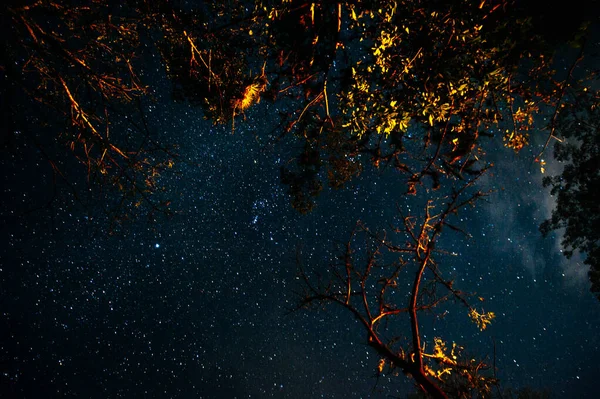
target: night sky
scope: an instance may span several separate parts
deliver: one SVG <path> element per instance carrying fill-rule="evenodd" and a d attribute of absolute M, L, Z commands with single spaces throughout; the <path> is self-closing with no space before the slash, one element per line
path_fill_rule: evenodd
<path fill-rule="evenodd" d="M 396 214 L 396 206 L 412 206 L 402 194 L 407 191 L 396 172 L 368 169 L 341 191 L 324 190 L 313 213 L 302 215 L 292 209 L 285 187 L 279 182 L 279 170 L 298 149 L 277 142 L 269 133 L 275 106 L 264 102 L 248 111 L 246 120 L 238 119 L 234 135 L 230 126 L 211 126 L 197 109 L 163 100 L 147 112 L 156 138 L 179 146 L 177 170 L 163 177 L 176 214 L 151 223 L 142 218 L 128 223 L 114 235 L 108 236 L 104 219 L 96 219 L 62 188 L 49 208 L 44 206 L 53 195 L 52 171 L 36 149 L 18 136 L 11 149 L 1 152 L 0 345 L 0 388 L 5 398 L 68 397 L 97 398 L 167 397 L 178 398 L 289 398 L 404 397 L 415 388 L 403 375 L 375 378 L 378 358 L 365 344 L 365 335 L 351 315 L 331 306 L 326 312 L 288 312 L 298 300 L 292 292 L 298 288 L 296 250 L 301 247 L 305 267 L 321 267 L 335 255 L 334 244 L 345 242 L 359 218 L 373 230 L 386 229 Z M 459 306 L 452 307 L 449 316 L 423 329 L 465 346 L 468 352 L 491 359 L 496 342 L 496 364 L 503 387 L 547 389 L 556 397 L 596 398 L 598 394 L 600 305 L 590 292 L 586 269 L 578 257 L 568 260 L 561 255 L 558 234 L 542 239 L 537 226 L 550 215 L 554 200 L 542 186 L 539 164 L 531 162 L 546 137 L 540 133 L 531 145 L 517 155 L 503 148 L 498 137 L 484 144 L 496 165 L 481 185 L 497 191 L 462 219 L 473 238 L 464 242 L 444 234 L 439 245 L 459 255 L 443 260 L 457 278 L 456 284 L 485 298 L 484 307 L 498 316 L 487 330 L 480 332 Z M 546 152 L 549 173 L 561 170 Z"/>

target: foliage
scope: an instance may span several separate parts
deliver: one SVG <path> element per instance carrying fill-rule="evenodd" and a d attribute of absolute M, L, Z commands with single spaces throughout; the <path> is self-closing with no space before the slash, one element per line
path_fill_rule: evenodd
<path fill-rule="evenodd" d="M 136 71 L 145 27 L 151 16 L 136 12 L 134 16 L 127 15 L 134 10 L 126 9 L 115 12 L 108 4 L 94 2 L 89 5 L 71 5 L 50 1 L 40 1 L 35 3 L 3 4 L 0 10 L 6 43 L 11 43 L 3 48 L 1 69 L 4 76 L 2 82 L 2 97 L 12 98 L 10 102 L 3 102 L 3 111 L 8 118 L 5 140 L 16 131 L 23 131 L 44 156 L 51 167 L 56 180 L 61 180 L 70 188 L 77 199 L 81 199 L 81 193 L 75 188 L 77 177 L 70 176 L 68 170 L 52 154 L 51 147 L 64 146 L 86 170 L 89 189 L 113 188 L 122 194 L 114 207 L 107 207 L 114 223 L 136 215 L 141 207 L 151 214 L 168 211 L 167 200 L 160 201 L 151 197 L 162 190 L 157 177 L 173 166 L 174 157 L 168 149 L 153 141 L 142 110 L 143 99 L 149 95 L 149 88 L 143 84 Z M 20 121 L 19 116 L 25 108 L 32 117 L 28 121 Z M 43 123 L 30 123 L 38 117 Z"/>
<path fill-rule="evenodd" d="M 481 137 L 501 137 L 505 146 L 517 152 L 530 143 L 530 135 L 544 128 L 550 131 L 545 147 L 559 134 L 557 128 L 559 109 L 585 101 L 584 86 L 590 95 L 596 95 L 588 83 L 573 80 L 574 69 L 582 58 L 588 32 L 584 14 L 564 25 L 565 40 L 582 49 L 566 76 L 555 73 L 552 55 L 559 42 L 555 31 L 542 22 L 555 19 L 551 11 L 540 11 L 531 5 L 506 0 L 441 2 L 426 0 L 381 0 L 344 3 L 314 3 L 297 0 L 242 2 L 206 5 L 192 11 L 176 10 L 161 14 L 158 45 L 174 88 L 174 97 L 201 106 L 206 117 L 217 123 L 234 123 L 263 98 L 276 102 L 281 121 L 276 128 L 279 140 L 288 138 L 301 152 L 281 168 L 281 182 L 287 185 L 293 207 L 303 213 L 312 211 L 326 179 L 330 187 L 341 188 L 365 167 L 393 168 L 402 174 L 407 194 L 415 194 L 428 179 L 435 191 L 446 181 L 478 173 L 484 155 L 479 146 Z M 579 246 L 582 239 L 569 239 L 577 234 L 571 228 L 564 244 Z M 553 225 L 547 224 L 542 229 L 557 228 L 558 218 Z M 485 320 L 474 314 L 474 318 L 486 325 Z"/>
<path fill-rule="evenodd" d="M 527 144 L 534 119 L 542 106 L 551 104 L 556 92 L 547 54 L 537 52 L 535 45 L 516 57 L 514 43 L 506 39 L 506 31 L 526 33 L 530 27 L 526 21 L 503 15 L 508 3 L 483 2 L 479 5 L 468 1 L 452 2 L 378 0 L 345 4 L 294 1 L 248 3 L 243 11 L 235 9 L 237 18 L 221 15 L 222 10 L 206 7 L 193 13 L 173 13 L 161 20 L 163 39 L 159 45 L 177 99 L 187 99 L 203 108 L 207 117 L 217 123 L 231 122 L 233 129 L 236 117 L 258 102 L 259 96 L 278 101 L 281 118 L 280 137 L 293 133 L 294 139 L 305 143 L 296 170 L 282 171 L 282 182 L 289 185 L 293 205 L 303 212 L 311 209 L 323 183 L 317 181 L 326 177 L 332 187 L 343 187 L 344 183 L 360 172 L 357 161 L 362 155 L 376 167 L 391 166 L 405 174 L 409 192 L 414 192 L 425 176 L 431 177 L 436 187 L 440 176 L 472 170 L 476 162 L 479 137 L 502 131 L 506 146 L 517 151 Z M 431 161 L 423 171 L 423 160 Z M 320 174 L 321 166 L 326 166 L 326 174 Z"/>
<path fill-rule="evenodd" d="M 366 343 L 375 350 L 381 359 L 378 366 L 378 373 L 400 371 L 411 376 L 420 389 L 435 398 L 471 398 L 475 394 L 487 397 L 496 383 L 495 374 L 485 362 L 466 357 L 458 344 L 452 343 L 451 350 L 442 338 L 435 337 L 429 350 L 420 330 L 423 317 L 433 317 L 446 302 L 453 301 L 465 306 L 469 318 L 481 329 L 485 329 L 494 317 L 494 312 L 480 312 L 469 303 L 467 294 L 455 287 L 453 280 L 448 278 L 443 261 L 437 260 L 446 253 L 439 245 L 443 229 L 460 230 L 450 220 L 487 194 L 471 189 L 478 176 L 451 191 L 447 197 L 441 198 L 438 205 L 429 200 L 422 215 L 401 215 L 399 224 L 391 234 L 375 234 L 359 222 L 338 258 L 332 263 L 326 276 L 320 274 L 315 278 L 305 270 L 299 257 L 301 290 L 297 308 L 319 308 L 331 304 L 344 308 L 356 318 L 366 333 Z M 407 285 L 412 287 L 408 292 L 404 289 Z M 358 237 L 365 236 L 364 244 Z"/>
<path fill-rule="evenodd" d="M 13 88 L 23 89 L 33 104 L 43 104 L 58 111 L 68 122 L 61 140 L 85 164 L 90 182 L 108 185 L 127 192 L 133 203 L 143 202 L 156 211 L 161 205 L 150 199 L 156 188 L 146 184 L 147 179 L 173 163 L 174 157 L 151 139 L 140 105 L 150 90 L 139 77 L 150 74 L 136 56 L 159 54 L 173 89 L 173 98 L 201 107 L 207 120 L 234 125 L 264 99 L 277 102 L 279 139 L 287 138 L 303 152 L 281 171 L 282 182 L 288 186 L 293 207 L 305 213 L 313 208 L 326 179 L 330 187 L 341 188 L 368 164 L 378 167 L 392 167 L 403 174 L 408 193 L 414 194 L 426 177 L 431 179 L 433 189 L 439 187 L 443 176 L 460 176 L 478 171 L 480 137 L 500 135 L 507 147 L 518 151 L 527 144 L 537 116 L 559 105 L 564 85 L 556 77 L 542 36 L 550 34 L 509 0 L 473 2 L 464 0 L 455 2 L 378 0 L 347 3 L 290 1 L 262 1 L 212 2 L 195 5 L 161 2 L 128 1 L 118 5 L 92 2 L 91 6 L 69 7 L 46 0 L 23 6 L 3 6 L 2 14 L 14 43 L 6 48 L 6 58 L 19 60 L 16 65 L 2 65 Z M 108 126 L 135 114 L 141 115 L 134 128 L 110 136 Z"/>
<path fill-rule="evenodd" d="M 481 330 L 485 330 L 487 327 L 495 317 L 494 312 L 481 312 L 481 313 L 474 309 L 470 309 L 469 316 L 473 322 L 477 324 L 477 325 Z"/>
<path fill-rule="evenodd" d="M 504 399 L 549 399 L 552 397 L 550 391 L 546 390 L 536 390 L 526 387 L 518 390 L 508 389 L 502 391 L 497 389 L 491 396 L 491 398 Z M 428 397 L 421 392 L 416 392 L 408 395 L 407 394 L 407 398 L 412 399 L 423 399 Z"/>
<path fill-rule="evenodd" d="M 555 159 L 565 163 L 562 173 L 556 176 L 544 178 L 544 185 L 552 187 L 551 194 L 556 198 L 556 205 L 550 218 L 540 225 L 541 233 L 548 234 L 551 230 L 564 229 L 562 245 L 565 249 L 565 255 L 569 258 L 578 250 L 586 255 L 585 264 L 590 266 L 589 276 L 592 283 L 591 291 L 600 299 L 600 204 L 598 200 L 598 187 L 600 187 L 600 171 L 599 167 L 600 151 L 600 98 L 597 93 L 587 89 L 579 91 L 570 91 L 569 95 L 575 99 L 564 104 L 557 120 L 557 130 L 564 140 L 555 144 Z"/>

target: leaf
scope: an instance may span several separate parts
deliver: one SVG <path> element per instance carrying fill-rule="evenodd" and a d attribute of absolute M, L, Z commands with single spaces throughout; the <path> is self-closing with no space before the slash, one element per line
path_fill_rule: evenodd
<path fill-rule="evenodd" d="M 382 373 L 385 366 L 385 359 L 381 358 L 378 365 L 378 369 L 379 373 Z"/>

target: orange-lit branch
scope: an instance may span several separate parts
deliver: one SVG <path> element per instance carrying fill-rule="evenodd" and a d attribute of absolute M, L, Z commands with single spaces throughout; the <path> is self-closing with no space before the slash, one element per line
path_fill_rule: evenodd
<path fill-rule="evenodd" d="M 101 137 L 101 136 L 96 129 L 89 119 L 87 113 L 83 110 L 81 108 L 78 102 L 76 101 L 66 83 L 62 77 L 59 78 L 67 96 L 69 99 L 71 104 L 71 108 L 75 115 L 72 118 L 74 124 L 77 124 L 76 121 L 79 117 L 84 121 L 84 125 L 86 125 L 96 136 Z"/>
<path fill-rule="evenodd" d="M 195 58 L 196 53 L 200 59 L 201 60 L 203 65 L 205 66 L 209 73 L 209 77 L 211 76 L 215 78 L 216 81 L 217 77 L 212 70 L 210 65 L 205 61 L 202 55 L 202 54 L 195 44 L 193 39 L 190 37 L 186 31 L 183 31 L 183 33 L 190 45 L 191 56 L 190 60 L 190 64 L 193 65 L 193 63 L 197 63 L 197 62 Z"/>

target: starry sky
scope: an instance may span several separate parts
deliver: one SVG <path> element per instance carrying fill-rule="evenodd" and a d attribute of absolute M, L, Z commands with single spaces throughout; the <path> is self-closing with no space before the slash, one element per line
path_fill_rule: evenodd
<path fill-rule="evenodd" d="M 214 126 L 204 120 L 198 109 L 164 100 L 147 109 L 151 127 L 158 139 L 179 145 L 177 172 L 163 177 L 177 213 L 152 223 L 144 219 L 132 221 L 115 235 L 108 235 L 102 220 L 96 220 L 63 190 L 47 208 L 54 187 L 49 166 L 25 139 L 0 154 L 2 201 L 0 212 L 0 386 L 5 398 L 66 397 L 113 398 L 149 397 L 196 398 L 348 398 L 404 396 L 414 388 L 402 375 L 374 378 L 379 358 L 366 346 L 364 334 L 352 317 L 340 309 L 288 313 L 297 299 L 292 292 L 298 288 L 296 250 L 301 246 L 304 266 L 318 268 L 334 256 L 334 243 L 344 243 L 359 218 L 372 229 L 385 229 L 396 214 L 396 203 L 408 207 L 398 176 L 393 171 L 367 169 L 343 190 L 324 189 L 313 212 L 303 216 L 291 208 L 285 187 L 279 182 L 279 170 L 297 149 L 279 143 L 269 134 L 274 105 L 264 102 L 248 111 L 245 120 L 239 118 L 233 135 L 230 126 Z M 449 316 L 423 329 L 460 343 L 478 357 L 492 356 L 495 341 L 498 376 L 506 388 L 549 389 L 555 397 L 596 398 L 599 349 L 596 333 L 600 326 L 600 303 L 590 294 L 586 273 L 579 256 L 567 261 L 560 252 L 560 233 L 543 239 L 537 227 L 550 213 L 554 200 L 542 186 L 539 165 L 531 161 L 545 139 L 542 135 L 518 155 L 503 149 L 497 138 L 484 144 L 496 166 L 481 182 L 482 188 L 496 190 L 486 201 L 464 216 L 462 221 L 473 237 L 467 241 L 444 235 L 440 244 L 459 255 L 446 261 L 463 289 L 484 296 L 486 309 L 498 315 L 489 328 L 481 333 L 458 306 L 451 308 Z M 561 169 L 546 153 L 550 174 Z"/>

